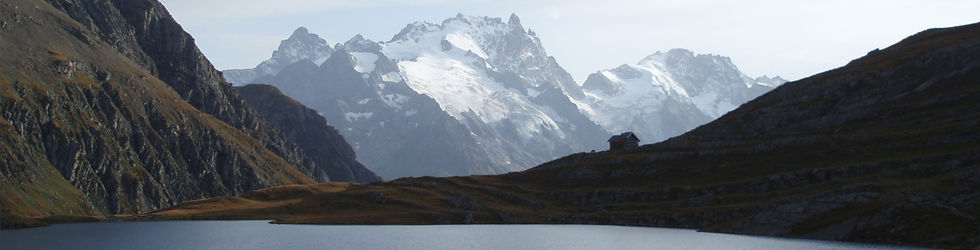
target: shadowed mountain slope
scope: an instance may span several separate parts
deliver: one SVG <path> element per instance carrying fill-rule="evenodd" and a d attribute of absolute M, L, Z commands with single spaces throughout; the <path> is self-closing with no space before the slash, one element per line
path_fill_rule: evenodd
<path fill-rule="evenodd" d="M 330 172 L 330 167 L 319 166 L 295 143 L 246 104 L 234 88 L 223 79 L 159 2 L 150 0 L 100 1 L 52 0 L 12 0 L 0 2 L 0 108 L 0 199 L 3 227 L 44 224 L 45 216 L 66 216 L 99 217 L 146 212 L 190 200 L 223 195 L 238 195 L 251 190 L 286 184 L 309 184 L 331 180 L 315 173 Z"/>
<path fill-rule="evenodd" d="M 237 88 L 243 99 L 268 121 L 284 132 L 289 140 L 297 143 L 321 168 L 310 176 L 319 179 L 328 179 L 335 182 L 349 182 L 368 183 L 382 180 L 378 176 L 356 161 L 355 152 L 334 127 L 330 126 L 325 119 L 315 111 L 305 106 L 283 94 L 274 86 L 257 84 L 253 84 L 235 88 Z"/>

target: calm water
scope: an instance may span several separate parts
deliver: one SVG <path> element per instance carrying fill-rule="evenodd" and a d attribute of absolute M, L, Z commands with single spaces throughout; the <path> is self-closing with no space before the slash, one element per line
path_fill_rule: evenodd
<path fill-rule="evenodd" d="M 427 226 L 330 226 L 308 225 L 275 225 L 262 221 L 183 221 L 179 222 L 134 222 L 59 224 L 47 227 L 19 230 L 0 230 L 0 249 L 8 250 L 19 249 L 912 249 L 888 246 L 807 240 L 796 240 L 708 233 L 701 233 L 691 230 L 612 226 L 578 225 L 449 225 Z"/>

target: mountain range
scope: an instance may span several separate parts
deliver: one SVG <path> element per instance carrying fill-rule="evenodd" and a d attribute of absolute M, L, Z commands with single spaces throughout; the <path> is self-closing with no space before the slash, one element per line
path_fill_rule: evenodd
<path fill-rule="evenodd" d="M 842 67 L 782 85 L 693 130 L 661 142 L 630 149 L 568 155 L 527 170 L 499 175 L 438 178 L 430 177 L 406 178 L 364 185 L 321 184 L 263 189 L 235 197 L 225 197 L 188 203 L 142 215 L 135 218 L 204 219 L 212 218 L 275 219 L 274 223 L 351 224 L 542 223 L 604 224 L 684 228 L 713 232 L 894 244 L 947 249 L 978 249 L 980 241 L 980 111 L 980 25 L 925 30 L 884 49 L 876 49 Z"/>
<path fill-rule="evenodd" d="M 741 73 L 728 58 L 714 55 L 695 55 L 689 51 L 678 49 L 652 55 L 635 66 L 624 66 L 594 74 L 580 87 L 547 51 L 533 31 L 524 28 L 515 14 L 505 22 L 499 18 L 467 16 L 460 14 L 439 24 L 420 22 L 409 24 L 389 41 L 376 42 L 356 36 L 345 43 L 330 47 L 325 40 L 303 28 L 298 29 L 273 52 L 272 58 L 251 69 L 225 70 L 224 75 L 231 82 L 240 84 L 256 82 L 277 86 L 286 94 L 319 111 L 350 140 L 366 165 L 387 179 L 409 176 L 444 176 L 503 173 L 520 170 L 571 153 L 605 149 L 607 136 L 624 131 L 636 131 L 645 141 L 656 142 L 677 135 L 709 121 L 784 82 L 781 78 L 750 78 Z"/>
<path fill-rule="evenodd" d="M 536 53 L 539 41 L 513 17 L 505 23 L 498 19 L 458 16 L 441 24 L 412 23 L 390 42 L 376 43 L 358 37 L 324 54 L 290 63 L 269 63 L 281 71 L 259 77 L 298 84 L 233 86 L 224 80 L 160 3 L 153 0 L 5 0 L 0 7 L 0 127 L 0 227 L 40 226 L 51 221 L 94 221 L 113 215 L 121 219 L 258 219 L 284 223 L 365 224 L 522 223 L 579 223 L 690 228 L 715 232 L 897 244 L 939 248 L 975 249 L 980 247 L 980 121 L 980 24 L 923 31 L 882 50 L 876 49 L 842 67 L 786 84 L 738 106 L 734 103 L 758 86 L 775 86 L 780 79 L 747 78 L 736 71 L 690 65 L 725 65 L 725 58 L 676 50 L 653 55 L 636 64 L 597 73 L 581 86 L 565 80 L 554 59 Z M 423 130 L 395 130 L 416 144 L 391 144 L 409 155 L 429 153 L 429 147 L 472 153 L 454 159 L 465 163 L 517 148 L 521 139 L 540 147 L 549 139 L 573 141 L 586 138 L 567 131 L 602 130 L 606 120 L 594 118 L 596 112 L 622 106 L 603 97 L 630 100 L 631 95 L 673 98 L 671 102 L 650 109 L 718 115 L 717 119 L 664 141 L 631 149 L 569 154 L 527 170 L 498 175 L 402 178 L 384 182 L 360 164 L 354 150 L 363 145 L 348 144 L 338 132 L 378 127 L 330 126 L 388 116 L 379 126 L 419 121 L 418 127 L 442 132 L 422 135 Z M 284 95 L 288 88 L 311 87 L 315 83 L 331 87 L 306 89 L 336 102 L 325 111 Z M 423 89 L 441 76 L 463 82 L 466 89 Z M 494 143 L 489 151 L 479 134 L 510 136 L 518 140 Z M 517 105 L 526 111 L 503 110 L 506 117 L 494 123 L 493 105 Z M 483 100 L 482 104 L 451 106 L 454 93 Z M 467 32 L 472 25 L 509 39 L 497 40 Z M 434 65 L 443 65 L 449 74 L 422 74 Z M 466 74 L 485 75 L 494 81 L 469 78 Z M 285 71 L 319 74 L 324 80 Z M 592 122 L 593 127 L 580 127 L 579 118 Z M 457 139 L 459 144 L 424 144 Z M 560 152 L 559 148 L 541 148 L 542 152 Z"/>

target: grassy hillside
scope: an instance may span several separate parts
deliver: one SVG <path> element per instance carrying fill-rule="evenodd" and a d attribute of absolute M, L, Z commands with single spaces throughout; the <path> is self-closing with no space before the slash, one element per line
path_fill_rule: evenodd
<path fill-rule="evenodd" d="M 0 208 L 4 227 L 21 226 L 71 218 L 97 218 L 119 213 L 139 213 L 170 206 L 183 201 L 221 195 L 232 195 L 255 189 L 284 184 L 311 184 L 316 182 L 296 169 L 253 137 L 195 108 L 171 87 L 102 39 L 93 31 L 44 1 L 11 0 L 2 2 L 0 42 L 0 98 Z"/>

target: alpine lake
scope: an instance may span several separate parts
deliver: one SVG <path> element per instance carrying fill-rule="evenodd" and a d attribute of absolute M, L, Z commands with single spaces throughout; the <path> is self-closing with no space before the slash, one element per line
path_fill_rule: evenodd
<path fill-rule="evenodd" d="M 0 231 L 0 248 L 7 250 L 22 249 L 727 249 L 843 249 L 847 250 L 870 249 L 920 249 L 907 247 L 828 241 L 707 233 L 684 229 L 591 225 L 437 225 L 415 226 L 289 225 L 271 224 L 266 221 L 165 221 L 161 222 L 114 222 L 59 224 L 37 228 Z"/>

